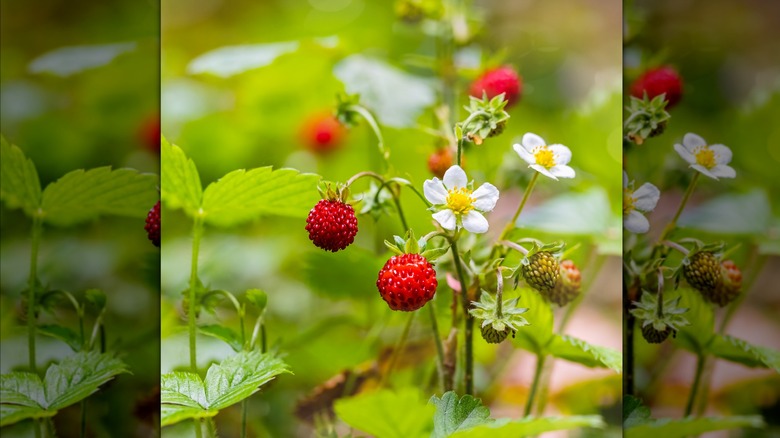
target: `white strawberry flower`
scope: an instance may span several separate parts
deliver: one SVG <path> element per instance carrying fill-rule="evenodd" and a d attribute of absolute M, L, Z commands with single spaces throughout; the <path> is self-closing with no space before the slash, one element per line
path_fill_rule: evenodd
<path fill-rule="evenodd" d="M 649 222 L 642 212 L 646 213 L 654 210 L 660 197 L 660 192 L 658 188 L 650 183 L 645 183 L 636 190 L 633 190 L 633 181 L 629 183 L 628 177 L 625 171 L 623 173 L 623 219 L 624 227 L 628 230 L 635 233 L 645 233 L 649 231 Z"/>
<path fill-rule="evenodd" d="M 469 183 L 466 173 L 461 167 L 455 165 L 446 170 L 442 181 L 435 177 L 424 182 L 424 196 L 433 206 L 436 211 L 432 216 L 444 229 L 453 230 L 461 227 L 472 233 L 485 233 L 490 225 L 482 213 L 492 211 L 499 197 L 499 190 L 490 183 L 485 183 L 475 190 L 471 189 L 474 185 Z"/>
<path fill-rule="evenodd" d="M 545 141 L 538 135 L 531 133 L 526 133 L 523 137 L 521 143 L 513 145 L 513 148 L 520 157 L 529 164 L 529 167 L 548 177 L 557 180 L 560 178 L 575 178 L 575 172 L 568 164 L 572 157 L 572 153 L 568 147 L 559 144 L 547 145 Z"/>
<path fill-rule="evenodd" d="M 728 165 L 732 158 L 732 152 L 728 147 L 721 144 L 708 145 L 703 138 L 693 133 L 687 133 L 683 139 L 683 144 L 675 144 L 674 148 L 682 158 L 690 164 L 690 167 L 709 177 L 717 180 L 720 178 L 732 178 L 736 177 L 736 171 Z"/>

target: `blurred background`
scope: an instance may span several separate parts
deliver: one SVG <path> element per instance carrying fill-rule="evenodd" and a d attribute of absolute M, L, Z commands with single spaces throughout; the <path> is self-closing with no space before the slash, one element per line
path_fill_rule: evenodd
<path fill-rule="evenodd" d="M 333 113 L 338 91 L 359 92 L 382 126 L 393 172 L 420 187 L 431 175 L 426 162 L 438 145 L 427 130 L 438 128 L 431 107 L 439 98 L 440 82 L 435 73 L 435 26 L 429 19 L 415 24 L 397 18 L 393 1 L 340 0 L 278 1 L 165 0 L 162 4 L 162 135 L 179 146 L 196 162 L 204 186 L 235 169 L 271 165 L 320 174 L 328 181 L 344 181 L 361 170 L 383 171 L 373 135 L 365 122 L 347 132 L 321 119 Z M 598 345 L 621 350 L 621 119 L 621 3 L 617 1 L 467 1 L 466 33 L 455 53 L 459 107 L 466 103 L 469 83 L 489 65 L 512 64 L 522 78 L 523 92 L 503 135 L 467 149 L 464 168 L 477 184 L 488 180 L 502 190 L 498 206 L 489 217 L 493 240 L 514 211 L 532 174 L 511 148 L 525 132 L 534 132 L 550 142 L 571 147 L 577 179 L 556 182 L 541 178 L 519 222 L 524 225 L 518 236 L 566 240 L 590 290 L 565 331 Z M 363 388 L 372 387 L 371 377 L 360 372 L 387 358 L 385 349 L 395 344 L 408 315 L 390 311 L 375 291 L 376 274 L 389 256 L 381 241 L 402 232 L 393 213 L 377 220 L 362 214 L 356 243 L 335 255 L 317 249 L 307 238 L 304 219 L 262 218 L 252 225 L 230 230 L 206 229 L 200 252 L 200 277 L 209 288 L 241 293 L 253 287 L 268 291 L 268 344 L 279 346 L 295 375 L 283 375 L 249 401 L 250 436 L 312 436 L 314 411 L 325 408 L 349 375 L 366 377 Z M 188 287 L 192 223 L 182 212 L 163 209 L 162 290 L 162 373 L 187 368 L 187 340 L 180 293 Z M 546 413 L 604 414 L 611 427 L 592 436 L 620 435 L 620 376 L 612 372 L 556 361 L 552 374 Z M 475 338 L 477 362 L 476 391 L 496 416 L 520 417 L 533 373 L 534 357 L 505 343 L 497 348 Z M 392 384 L 427 387 L 435 356 L 428 326 L 420 320 L 412 326 L 411 343 L 419 347 L 400 365 Z M 410 191 L 403 192 L 402 205 L 411 227 L 420 235 L 432 229 L 430 214 Z M 234 353 L 218 339 L 198 337 L 200 368 Z M 448 306 L 451 293 L 442 269 L 435 301 L 443 334 L 449 331 Z M 238 434 L 240 411 L 236 406 L 216 416 L 217 427 L 225 436 Z M 201 317 L 235 327 L 237 320 L 229 309 Z M 184 424 L 163 429 L 164 436 L 187 436 L 192 427 Z M 369 189 L 363 179 L 353 186 L 353 194 Z"/>
<path fill-rule="evenodd" d="M 683 89 L 681 102 L 670 110 L 671 118 L 665 133 L 638 146 L 625 149 L 625 167 L 637 187 L 647 181 L 657 185 L 662 194 L 657 208 L 648 217 L 652 227 L 648 239 L 654 239 L 673 215 L 693 173 L 673 149 L 674 143 L 681 143 L 684 133 L 695 132 L 712 144 L 719 143 L 730 147 L 733 153 L 731 165 L 737 172 L 737 178 L 716 181 L 703 177 L 680 220 L 681 229 L 674 238 L 695 237 L 706 242 L 722 241 L 735 250 L 728 255 L 742 270 L 744 301 L 736 303 L 733 315 L 727 316 L 727 309 L 716 310 L 716 328 L 728 317 L 725 332 L 755 344 L 780 349 L 780 297 L 777 286 L 780 263 L 780 180 L 776 177 L 780 158 L 780 127 L 777 122 L 780 111 L 780 65 L 777 42 L 780 37 L 780 3 L 762 0 L 705 2 L 696 0 L 655 2 L 634 0 L 625 4 L 624 80 L 626 89 L 646 69 L 663 65 L 673 66 L 682 77 Z M 772 428 L 765 432 L 743 432 L 748 436 L 775 436 L 780 430 L 780 376 L 773 370 L 754 369 L 721 360 L 714 363 L 708 377 L 710 388 L 706 415 L 762 414 Z M 667 342 L 658 347 L 644 343 L 639 335 L 636 380 L 638 393 L 652 409 L 654 417 L 678 417 L 682 415 L 695 369 L 695 357 Z M 739 436 L 722 433 L 707 436 Z"/>
<path fill-rule="evenodd" d="M 29 2 L 2 0 L 0 23 L 0 133 L 11 143 L 17 145 L 35 163 L 43 188 L 71 170 L 101 166 L 131 167 L 143 172 L 159 173 L 159 5 L 153 0 L 139 2 L 119 0 L 109 2 L 38 0 Z M 117 351 L 133 373 L 121 375 L 88 400 L 88 436 L 153 436 L 159 416 L 159 308 L 159 250 L 147 240 L 143 218 L 108 218 L 71 228 L 45 227 L 40 247 L 38 272 L 41 283 L 51 289 L 65 289 L 81 300 L 86 289 L 99 288 L 107 294 L 106 336 L 108 350 Z M 18 210 L 10 211 L 3 206 L 0 210 L 0 287 L 0 360 L 2 373 L 25 369 L 27 360 L 26 330 L 19 294 L 28 286 L 32 222 Z M 73 352 L 63 341 L 40 336 L 37 341 L 39 370 Z M 79 408 L 75 405 L 54 418 L 60 436 L 78 435 Z M 75 312 L 64 309 L 53 314 L 41 313 L 41 322 L 77 328 Z M 3 436 L 33 436 L 28 422 L 3 429 Z M 90 326 L 96 315 L 86 314 Z"/>

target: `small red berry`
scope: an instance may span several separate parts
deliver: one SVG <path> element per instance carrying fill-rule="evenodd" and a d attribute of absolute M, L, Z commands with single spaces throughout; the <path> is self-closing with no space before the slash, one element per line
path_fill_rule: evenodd
<path fill-rule="evenodd" d="M 470 91 L 470 95 L 477 98 L 483 98 L 483 90 L 490 99 L 505 92 L 505 100 L 508 102 L 506 108 L 510 107 L 519 101 L 522 91 L 522 80 L 512 67 L 504 66 L 495 69 L 489 70 L 484 73 L 471 84 Z"/>
<path fill-rule="evenodd" d="M 413 311 L 420 308 L 433 298 L 437 287 L 436 272 L 426 258 L 419 254 L 410 253 L 391 257 L 379 272 L 377 286 L 381 296 L 387 303 L 392 310 Z"/>
<path fill-rule="evenodd" d="M 446 171 L 453 165 L 455 157 L 451 148 L 447 147 L 438 148 L 438 149 L 429 156 L 427 162 L 428 168 L 433 175 L 439 178 L 442 178 Z"/>
<path fill-rule="evenodd" d="M 667 66 L 649 70 L 644 73 L 634 81 L 631 87 L 631 96 L 642 99 L 646 91 L 649 99 L 665 93 L 665 99 L 667 103 L 666 109 L 670 109 L 678 103 L 682 96 L 682 79 L 674 68 Z"/>
<path fill-rule="evenodd" d="M 161 131 L 160 122 L 160 117 L 157 113 L 148 117 L 142 122 L 138 132 L 138 136 L 144 146 L 153 153 L 159 154 L 160 150 Z"/>
<path fill-rule="evenodd" d="M 145 225 L 145 229 L 148 235 L 148 239 L 156 246 L 159 247 L 160 245 L 161 230 L 160 217 L 160 200 L 155 205 L 149 212 L 146 219 Z"/>
<path fill-rule="evenodd" d="M 308 232 L 310 240 L 318 247 L 329 251 L 336 252 L 343 249 L 352 244 L 358 230 L 354 207 L 339 200 L 323 199 L 316 204 L 307 217 L 307 224 L 305 228 Z"/>
<path fill-rule="evenodd" d="M 330 113 L 321 113 L 310 116 L 304 123 L 301 129 L 301 138 L 304 144 L 312 151 L 316 153 L 322 154 L 330 152 L 336 149 L 341 145 L 345 132 L 344 126 Z"/>

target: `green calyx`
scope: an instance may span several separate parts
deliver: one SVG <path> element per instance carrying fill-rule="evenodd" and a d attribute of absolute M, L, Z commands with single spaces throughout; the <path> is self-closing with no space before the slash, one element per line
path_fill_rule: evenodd
<path fill-rule="evenodd" d="M 683 326 L 689 325 L 689 321 L 682 315 L 689 309 L 679 307 L 680 296 L 663 300 L 663 306 L 659 309 L 658 295 L 644 290 L 640 302 L 633 302 L 635 308 L 630 310 L 631 314 L 639 320 L 643 329 L 650 326 L 657 332 L 665 332 L 668 328 L 674 334 Z"/>
<path fill-rule="evenodd" d="M 384 243 L 395 255 L 410 254 L 419 254 L 428 260 L 431 264 L 438 258 L 445 254 L 449 249 L 449 244 L 442 247 L 428 247 L 428 240 L 424 237 L 417 239 L 414 234 L 413 230 L 409 230 L 404 237 L 395 235 L 393 243 L 385 239 Z"/>
<path fill-rule="evenodd" d="M 487 342 L 496 343 L 503 341 L 510 333 L 514 336 L 515 332 L 521 327 L 530 324 L 522 315 L 530 309 L 517 307 L 518 298 L 515 298 L 503 301 L 500 306 L 495 296 L 483 290 L 480 296 L 480 302 L 472 302 L 472 308 L 468 312 L 476 318 L 482 320 L 481 328 L 483 336 Z"/>
<path fill-rule="evenodd" d="M 469 116 L 457 126 L 458 138 L 464 137 L 478 145 L 482 143 L 484 139 L 500 135 L 503 131 L 510 116 L 504 109 L 508 102 L 506 101 L 503 93 L 491 99 L 489 99 L 484 91 L 481 99 L 471 96 L 469 105 L 464 107 L 469 112 Z"/>
<path fill-rule="evenodd" d="M 323 199 L 341 201 L 339 202 L 348 203 L 347 200 L 349 196 L 349 187 L 342 183 L 334 183 L 327 181 L 323 181 L 318 185 L 317 189 Z M 334 190 L 333 185 L 335 185 L 335 189 Z"/>
<path fill-rule="evenodd" d="M 626 108 L 629 114 L 625 121 L 624 126 L 627 137 L 637 145 L 643 144 L 646 139 L 659 135 L 663 132 L 671 116 L 665 109 L 667 103 L 664 93 L 650 100 L 645 92 L 645 94 L 642 99 L 634 97 L 630 97 L 630 104 Z"/>

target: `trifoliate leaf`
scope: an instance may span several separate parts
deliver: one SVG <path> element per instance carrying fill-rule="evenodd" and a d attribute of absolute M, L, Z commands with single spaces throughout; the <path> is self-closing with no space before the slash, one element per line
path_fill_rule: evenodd
<path fill-rule="evenodd" d="M 190 418 L 206 418 L 215 416 L 219 410 L 208 410 L 203 380 L 196 373 L 182 372 L 161 375 L 161 426 L 167 426 Z"/>
<path fill-rule="evenodd" d="M 569 361 L 578 363 L 592 368 L 597 367 L 609 368 L 618 373 L 622 372 L 622 356 L 620 352 L 610 348 L 592 345 L 582 340 L 568 336 L 555 335 L 552 340 L 547 346 L 547 352 L 555 357 Z"/>
<path fill-rule="evenodd" d="M 537 418 L 529 417 L 517 420 L 499 419 L 491 423 L 481 425 L 454 433 L 451 438 L 516 438 L 536 435 L 550 431 L 574 429 L 587 427 L 592 428 L 604 428 L 604 421 L 600 416 L 594 415 L 585 416 L 549 417 Z"/>
<path fill-rule="evenodd" d="M 76 170 L 68 173 L 53 183 L 48 185 L 43 192 L 41 206 L 45 221 L 53 225 L 68 226 L 96 218 L 102 215 L 115 215 L 144 218 L 158 200 L 157 185 L 157 176 L 152 174 L 144 174 L 132 169 L 120 169 L 112 170 L 109 166 L 86 170 Z"/>
<path fill-rule="evenodd" d="M 176 145 L 172 145 L 163 137 L 161 141 L 161 171 L 162 175 L 161 186 L 161 196 L 166 207 L 183 209 L 190 217 L 197 217 L 202 202 L 203 191 L 198 171 L 193 161 L 187 157 L 183 150 Z"/>
<path fill-rule="evenodd" d="M 45 407 L 49 410 L 59 410 L 76 403 L 86 398 L 99 389 L 99 387 L 119 374 L 128 372 L 126 365 L 112 354 L 91 351 L 87 352 L 81 352 L 65 358 L 58 364 L 51 365 L 47 370 L 44 381 L 46 396 L 46 403 Z"/>
<path fill-rule="evenodd" d="M 761 367 L 770 368 L 780 373 L 780 351 L 774 350 L 769 348 L 753 345 L 743 340 L 729 336 L 715 335 L 714 339 L 709 344 L 707 350 L 715 356 L 751 367 Z"/>
<path fill-rule="evenodd" d="M 489 409 L 483 405 L 480 399 L 477 399 L 469 395 L 465 395 L 459 399 L 457 395 L 452 391 L 448 391 L 440 398 L 433 396 L 429 402 L 436 406 L 436 411 L 434 415 L 434 430 L 431 438 L 445 438 L 460 430 L 464 430 L 482 424 L 492 422 Z"/>
<path fill-rule="evenodd" d="M 224 360 L 219 364 L 212 364 L 208 371 L 204 382 L 206 397 L 210 409 L 220 410 L 239 402 L 257 392 L 261 386 L 272 380 L 278 375 L 291 372 L 287 364 L 279 358 L 271 354 L 264 354 L 257 351 L 245 351 L 232 356 Z"/>
<path fill-rule="evenodd" d="M 41 190 L 40 181 L 34 164 L 27 158 L 19 147 L 9 144 L 5 138 L 0 135 L 0 197 L 10 209 L 20 208 L 30 217 L 34 216 L 41 202 Z"/>
<path fill-rule="evenodd" d="M 369 393 L 364 393 L 354 397 L 340 399 L 336 401 L 334 408 L 337 416 L 351 427 L 379 438 L 427 438 L 431 432 L 431 420 L 435 411 L 435 406 L 425 403 L 419 390 L 415 388 L 404 388 L 396 392 L 385 390 Z"/>
<path fill-rule="evenodd" d="M 624 437 L 629 438 L 685 437 L 688 436 L 697 436 L 703 433 L 712 431 L 742 428 L 758 428 L 763 426 L 763 419 L 759 416 L 732 416 L 730 417 L 703 417 L 697 418 L 691 417 L 680 419 L 673 419 L 667 418 L 652 420 L 643 423 L 636 426 L 624 429 Z"/>
<path fill-rule="evenodd" d="M 281 216 L 297 218 L 306 218 L 311 208 L 318 202 L 317 186 L 320 176 L 313 174 L 302 174 L 293 169 L 282 169 L 274 170 L 269 166 L 247 170 L 242 169 L 231 172 L 207 187 L 203 194 L 202 210 L 206 221 L 213 225 L 227 227 L 237 225 L 262 216 Z"/>

